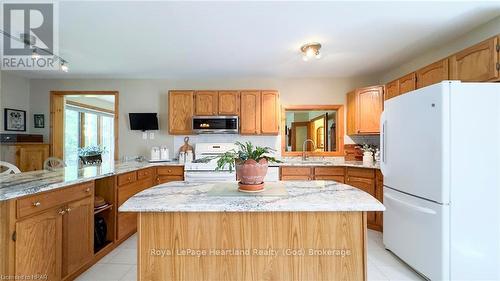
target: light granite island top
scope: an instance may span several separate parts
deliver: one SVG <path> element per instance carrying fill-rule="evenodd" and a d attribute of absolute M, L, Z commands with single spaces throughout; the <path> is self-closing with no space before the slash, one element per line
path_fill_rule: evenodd
<path fill-rule="evenodd" d="M 197 183 L 189 182 L 172 182 L 156 186 L 130 197 L 119 209 L 120 212 L 138 212 L 138 280 L 154 280 L 158 281 L 177 280 L 367 280 L 366 265 L 366 249 L 367 211 L 384 211 L 384 206 L 371 195 L 351 186 L 332 181 L 285 181 L 281 182 L 267 182 L 266 190 L 259 194 L 238 194 L 236 182 Z"/>
<path fill-rule="evenodd" d="M 172 182 L 159 185 L 143 191 L 130 198 L 119 208 L 119 212 L 289 212 L 356 211 L 381 211 L 385 210 L 384 206 L 376 199 L 367 193 L 351 186 L 333 181 L 281 181 L 287 193 L 282 195 L 249 194 L 245 193 L 219 196 L 211 191 L 219 185 L 227 184 L 226 182 L 214 183 Z M 237 188 L 236 181 L 233 188 Z"/>

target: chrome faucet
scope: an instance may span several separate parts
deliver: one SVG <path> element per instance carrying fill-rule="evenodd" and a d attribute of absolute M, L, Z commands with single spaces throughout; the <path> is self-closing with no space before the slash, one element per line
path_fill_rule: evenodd
<path fill-rule="evenodd" d="M 303 150 L 302 156 L 302 160 L 304 161 L 308 159 L 308 157 L 306 149 L 306 144 L 307 142 L 311 142 L 313 146 L 313 150 L 317 149 L 316 148 L 315 142 L 311 139 L 306 139 L 303 143 L 302 152 Z"/>

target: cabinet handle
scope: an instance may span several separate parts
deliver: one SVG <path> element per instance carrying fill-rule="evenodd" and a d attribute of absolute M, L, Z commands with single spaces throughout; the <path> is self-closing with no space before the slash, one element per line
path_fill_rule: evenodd
<path fill-rule="evenodd" d="M 42 204 L 38 201 L 35 202 L 34 201 L 32 205 L 35 207 L 38 207 Z"/>
<path fill-rule="evenodd" d="M 90 192 L 90 188 L 86 188 L 85 191 L 85 192 L 89 193 L 87 192 Z"/>
<path fill-rule="evenodd" d="M 63 215 L 67 212 L 66 211 L 62 209 L 61 210 L 60 209 L 58 213 L 59 215 Z"/>
<path fill-rule="evenodd" d="M 168 170 L 168 173 L 172 173 L 172 170 Z"/>
<path fill-rule="evenodd" d="M 65 211 L 69 213 L 71 210 L 72 212 L 72 209 L 68 207 L 68 209 L 67 207 Z"/>

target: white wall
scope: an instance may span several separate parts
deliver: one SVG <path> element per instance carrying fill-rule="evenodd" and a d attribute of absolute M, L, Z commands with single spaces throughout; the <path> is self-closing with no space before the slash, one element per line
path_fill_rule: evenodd
<path fill-rule="evenodd" d="M 427 50 L 420 55 L 405 63 L 395 68 L 383 72 L 379 79 L 380 83 L 384 84 L 416 70 L 422 67 L 451 55 L 459 51 L 500 33 L 500 15 L 492 20 L 474 29 L 462 36 L 446 44 Z"/>
<path fill-rule="evenodd" d="M 31 131 L 31 127 L 33 123 L 33 118 L 32 113 L 30 110 L 30 83 L 29 79 L 25 78 L 2 71 L 1 78 L 1 85 L 0 90 L 1 94 L 0 103 L 0 133 L 28 133 Z M 5 131 L 4 124 L 4 109 L 6 108 L 17 109 L 26 111 L 26 132 Z"/>
<path fill-rule="evenodd" d="M 167 94 L 169 90 L 176 89 L 275 89 L 280 91 L 282 104 L 345 104 L 345 94 L 350 90 L 357 87 L 372 85 L 377 81 L 376 77 L 363 77 L 361 78 L 308 78 L 286 79 L 258 79 L 204 80 L 136 80 L 132 79 L 100 80 L 91 79 L 60 80 L 38 79 L 31 80 L 30 104 L 32 112 L 44 112 L 47 119 L 45 123 L 49 124 L 49 91 L 54 90 L 119 90 L 119 142 L 120 156 L 144 155 L 148 157 L 151 146 L 166 145 L 172 152 L 178 149 L 174 143 L 174 137 L 167 134 L 168 112 Z M 129 130 L 128 112 L 159 112 L 160 131 L 156 132 L 154 140 L 142 140 L 142 132 Z M 44 134 L 44 138 L 48 142 L 49 130 L 48 126 L 44 129 L 33 129 L 32 133 L 39 133 Z M 347 137 L 346 142 L 351 141 Z"/>

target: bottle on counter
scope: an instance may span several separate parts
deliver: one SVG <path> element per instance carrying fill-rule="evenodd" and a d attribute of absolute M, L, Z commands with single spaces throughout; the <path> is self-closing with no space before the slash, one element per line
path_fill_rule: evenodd
<path fill-rule="evenodd" d="M 185 155 L 186 153 L 184 151 L 180 151 L 182 152 L 179 152 L 179 162 L 180 164 L 184 164 L 185 162 L 185 158 L 186 160 Z"/>
<path fill-rule="evenodd" d="M 191 150 L 187 150 L 185 154 L 185 163 L 191 163 L 193 160 L 193 151 Z"/>

